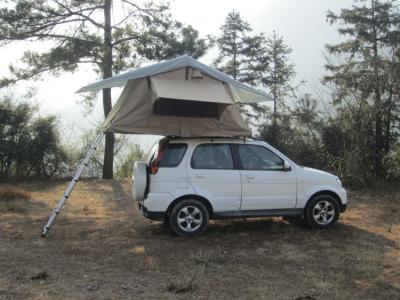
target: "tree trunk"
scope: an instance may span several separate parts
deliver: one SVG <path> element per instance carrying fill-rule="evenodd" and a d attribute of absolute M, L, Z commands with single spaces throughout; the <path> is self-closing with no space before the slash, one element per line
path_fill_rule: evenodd
<path fill-rule="evenodd" d="M 375 80 L 374 89 L 374 107 L 375 129 L 375 151 L 374 168 L 374 172 L 376 176 L 382 176 L 382 162 L 383 158 L 382 151 L 382 114 L 381 112 L 382 108 L 380 88 L 380 83 L 379 70 L 378 66 L 379 60 L 377 36 L 377 30 L 375 22 L 375 4 L 373 0 L 371 2 L 373 25 L 373 60 Z"/>
<path fill-rule="evenodd" d="M 112 47 L 111 16 L 111 12 L 112 0 L 105 0 L 104 5 L 104 45 L 103 68 L 103 79 L 107 78 L 112 77 Z M 113 177 L 114 136 L 114 134 L 110 133 L 106 133 L 105 140 L 105 149 L 103 165 L 103 179 L 112 179 Z M 111 88 L 103 89 L 103 102 L 104 114 L 106 118 L 108 114 L 112 108 L 111 90 Z"/>
<path fill-rule="evenodd" d="M 273 105 L 272 132 L 272 139 L 271 143 L 276 147 L 278 146 L 277 135 L 277 109 L 278 95 L 278 91 L 277 74 L 276 76 L 277 70 L 277 50 L 275 46 L 276 44 L 276 40 L 275 31 L 273 36 L 274 40 L 273 59 L 272 82 L 273 81 L 272 87 L 272 91 L 273 101 L 274 101 Z"/>
<path fill-rule="evenodd" d="M 276 88 L 274 84 L 272 90 L 274 91 L 272 92 L 273 96 L 273 101 L 274 101 L 272 121 L 272 135 L 271 144 L 276 147 L 278 146 L 277 135 L 277 97 Z"/>

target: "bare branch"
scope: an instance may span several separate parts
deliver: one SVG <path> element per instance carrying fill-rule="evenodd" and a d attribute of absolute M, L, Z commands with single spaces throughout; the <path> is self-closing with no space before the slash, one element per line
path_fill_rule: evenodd
<path fill-rule="evenodd" d="M 105 27 L 101 24 L 90 18 L 90 16 L 83 14 L 84 11 L 88 11 L 89 10 L 93 11 L 97 9 L 103 8 L 103 6 L 95 6 L 88 8 L 83 9 L 76 11 L 71 10 L 70 8 L 56 0 L 53 0 L 54 2 L 66 10 L 72 15 L 76 15 L 81 17 L 85 19 L 94 25 L 101 28 L 103 28 Z"/>
<path fill-rule="evenodd" d="M 153 9 L 140 7 L 140 6 L 128 0 L 123 0 L 121 1 L 135 8 L 139 11 L 148 15 L 152 15 L 152 13 L 157 12 L 157 9 Z"/>
<path fill-rule="evenodd" d="M 137 39 L 138 39 L 142 36 L 138 35 L 131 36 L 133 35 L 130 36 L 125 38 L 120 38 L 122 39 L 117 40 L 114 42 L 112 44 L 113 47 L 121 43 L 132 40 Z"/>
<path fill-rule="evenodd" d="M 118 28 L 118 26 L 122 24 L 133 15 L 136 14 L 136 11 L 132 11 L 119 22 L 111 27 L 114 28 Z"/>

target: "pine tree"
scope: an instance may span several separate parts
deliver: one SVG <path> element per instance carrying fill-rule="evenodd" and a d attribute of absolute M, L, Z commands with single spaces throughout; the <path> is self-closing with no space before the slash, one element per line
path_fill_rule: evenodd
<path fill-rule="evenodd" d="M 216 43 L 219 51 L 218 56 L 214 63 L 219 70 L 231 76 L 235 79 L 253 86 L 259 87 L 261 83 L 263 74 L 267 68 L 269 62 L 269 58 L 266 54 L 265 48 L 266 40 L 264 34 L 256 35 L 248 23 L 241 18 L 240 13 L 236 11 L 232 11 L 227 16 L 224 24 L 221 28 L 221 35 L 217 38 Z M 241 105 L 241 111 L 250 122 L 254 119 L 259 119 L 264 111 L 263 107 L 256 105 L 247 106 Z"/>
<path fill-rule="evenodd" d="M 244 61 L 246 57 L 246 49 L 248 49 L 248 43 L 247 45 L 248 36 L 252 31 L 250 25 L 241 18 L 240 13 L 236 11 L 233 11 L 228 14 L 224 24 L 221 28 L 221 36 L 217 39 L 217 43 L 219 54 L 214 64 L 223 72 L 232 76 L 235 80 L 239 80 L 243 79 L 242 73 Z"/>
<path fill-rule="evenodd" d="M 168 5 L 161 4 L 157 5 L 151 2 L 147 4 L 140 4 L 131 0 L 9 0 L 0 7 L 0 46 L 17 41 L 50 42 L 48 51 L 35 51 L 35 43 L 32 44 L 32 50 L 25 51 L 21 60 L 22 64 L 18 66 L 10 65 L 10 77 L 0 79 L 0 87 L 9 85 L 21 80 L 36 79 L 46 72 L 57 74 L 64 72 L 75 72 L 81 64 L 92 64 L 101 78 L 108 78 L 124 69 L 137 65 L 141 58 L 153 60 L 159 60 L 173 57 L 178 55 L 187 54 L 197 57 L 205 53 L 208 46 L 205 40 L 199 38 L 198 32 L 191 27 L 172 20 L 169 11 Z M 110 133 L 106 135 L 103 171 L 103 178 L 113 178 L 113 159 L 114 135 Z M 103 106 L 105 117 L 112 110 L 111 89 L 103 89 Z"/>
<path fill-rule="evenodd" d="M 288 55 L 292 53 L 292 49 L 288 45 L 284 43 L 283 37 L 279 35 L 274 31 L 271 37 L 268 37 L 266 44 L 266 54 L 269 58 L 269 63 L 267 71 L 263 73 L 262 83 L 271 94 L 274 100 L 273 116 L 276 117 L 278 103 L 283 106 L 285 98 L 294 90 L 291 81 L 295 75 L 294 64 L 290 62 Z"/>
<path fill-rule="evenodd" d="M 324 81 L 335 86 L 335 91 L 333 95 L 335 102 L 339 105 L 346 102 L 354 121 L 360 123 L 360 118 L 366 118 L 370 116 L 373 127 L 372 133 L 374 141 L 373 152 L 373 173 L 377 176 L 384 175 L 383 161 L 396 137 L 396 128 L 399 124 L 398 119 L 399 96 L 400 80 L 400 63 L 399 59 L 400 49 L 400 33 L 399 29 L 400 15 L 396 1 L 361 0 L 359 5 L 354 5 L 349 9 L 342 9 L 339 15 L 328 11 L 327 20 L 332 24 L 339 23 L 339 33 L 347 40 L 334 45 L 327 45 L 327 49 L 331 56 L 331 60 L 338 59 L 338 63 L 330 62 L 325 66 L 329 74 L 325 76 Z M 371 138 L 366 132 L 367 136 L 358 136 L 360 145 Z M 364 111 L 363 115 L 357 112 Z"/>
<path fill-rule="evenodd" d="M 286 138 L 285 133 L 290 126 L 287 122 L 292 118 L 291 113 L 285 102 L 289 96 L 294 97 L 297 88 L 292 85 L 292 81 L 295 75 L 294 64 L 290 63 L 289 54 L 293 51 L 284 41 L 282 36 L 280 36 L 274 31 L 272 35 L 263 41 L 262 56 L 267 58 L 266 62 L 261 61 L 261 68 L 254 68 L 254 72 L 258 72 L 257 79 L 258 85 L 272 95 L 274 101 L 273 106 L 273 111 L 271 114 L 270 110 L 265 109 L 263 113 L 266 118 L 260 128 L 259 133 L 261 137 L 276 146 L 288 142 L 281 140 Z M 280 111 L 278 114 L 278 107 Z"/>

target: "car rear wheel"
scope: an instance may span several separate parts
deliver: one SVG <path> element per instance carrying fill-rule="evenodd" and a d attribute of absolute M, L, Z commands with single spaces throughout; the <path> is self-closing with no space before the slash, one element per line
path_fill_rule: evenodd
<path fill-rule="evenodd" d="M 338 203 L 336 199 L 332 196 L 328 194 L 321 194 L 312 198 L 307 205 L 305 212 L 305 220 L 312 228 L 317 229 L 327 229 L 334 225 L 338 219 L 340 212 Z"/>
<path fill-rule="evenodd" d="M 177 203 L 172 209 L 169 218 L 169 223 L 171 228 L 174 233 L 180 236 L 187 237 L 191 237 L 201 235 L 205 230 L 208 224 L 209 216 L 208 210 L 202 202 L 198 200 L 194 199 L 186 199 Z"/>

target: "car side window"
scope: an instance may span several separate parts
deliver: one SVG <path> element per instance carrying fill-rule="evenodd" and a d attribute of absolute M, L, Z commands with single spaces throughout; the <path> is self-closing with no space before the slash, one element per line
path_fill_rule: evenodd
<path fill-rule="evenodd" d="M 183 158 L 187 148 L 187 144 L 179 143 L 172 143 L 167 145 L 163 151 L 164 151 L 162 158 L 159 164 L 159 167 L 170 168 L 176 167 L 179 165 Z"/>
<path fill-rule="evenodd" d="M 282 170 L 284 163 L 283 159 L 278 156 L 274 153 L 265 147 L 256 145 L 238 145 L 238 149 L 239 157 L 241 165 L 244 170 Z"/>
<path fill-rule="evenodd" d="M 194 169 L 235 169 L 230 145 L 226 144 L 201 144 L 196 147 L 193 153 L 191 161 L 191 167 Z"/>

